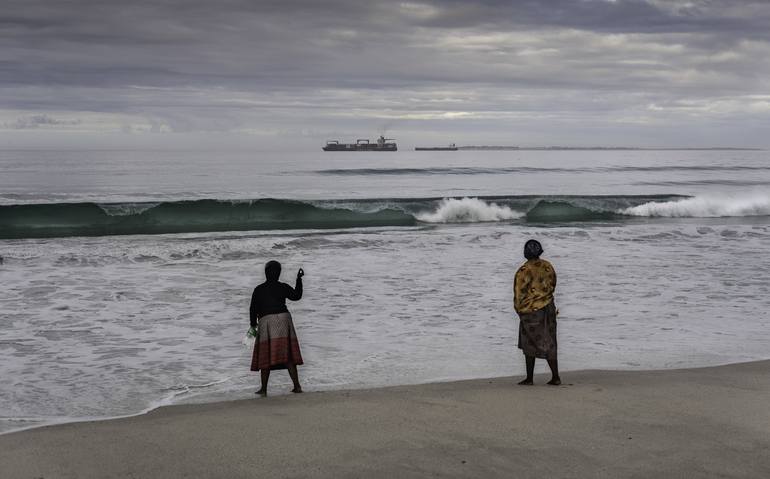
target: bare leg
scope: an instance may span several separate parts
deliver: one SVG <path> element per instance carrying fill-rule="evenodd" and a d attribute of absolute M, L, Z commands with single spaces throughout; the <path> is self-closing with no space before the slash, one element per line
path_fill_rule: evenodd
<path fill-rule="evenodd" d="M 553 385 L 560 385 L 561 383 L 559 374 L 558 369 L 558 359 L 553 359 L 547 361 L 552 373 L 552 379 L 546 384 Z"/>
<path fill-rule="evenodd" d="M 294 386 L 293 393 L 301 393 L 302 389 L 300 385 L 298 377 L 298 373 L 296 364 L 291 363 L 287 365 L 288 372 L 291 378 Z"/>
<path fill-rule="evenodd" d="M 263 396 L 267 396 L 267 387 L 270 374 L 270 368 L 264 368 L 260 370 L 261 376 L 261 389 L 255 393 Z"/>
<path fill-rule="evenodd" d="M 533 385 L 533 376 L 535 361 L 535 356 L 525 356 L 526 366 L 526 374 L 527 374 L 526 378 L 518 383 L 520 385 Z"/>

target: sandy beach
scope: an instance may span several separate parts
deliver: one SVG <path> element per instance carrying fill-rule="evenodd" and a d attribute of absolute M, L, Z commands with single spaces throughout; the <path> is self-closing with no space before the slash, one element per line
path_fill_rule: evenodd
<path fill-rule="evenodd" d="M 264 477 L 610 477 L 728 477 L 761 478 L 770 476 L 770 360 L 700 369 L 639 372 L 617 371 L 586 371 L 565 373 L 562 387 L 545 386 L 546 377 L 536 377 L 536 386 L 516 386 L 513 377 L 376 389 L 283 395 L 201 405 L 168 406 L 134 418 L 46 427 L 0 436 L 0 461 L 3 478 L 170 478 L 193 477 L 229 478 Z"/>

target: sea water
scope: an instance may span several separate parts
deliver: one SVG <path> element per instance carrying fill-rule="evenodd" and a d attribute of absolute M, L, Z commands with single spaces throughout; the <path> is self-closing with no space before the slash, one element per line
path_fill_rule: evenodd
<path fill-rule="evenodd" d="M 537 238 L 557 270 L 560 364 L 565 371 L 588 368 L 629 369 L 694 367 L 769 358 L 770 155 L 763 151 L 489 151 L 371 153 L 123 151 L 1 151 L 0 156 L 0 350 L 0 432 L 54 422 L 137 414 L 162 404 L 252 397 L 259 378 L 248 370 L 251 352 L 243 345 L 251 289 L 263 280 L 262 265 L 272 258 L 284 264 L 283 280 L 292 284 L 297 268 L 306 270 L 304 299 L 290 304 L 305 360 L 300 372 L 305 390 L 366 387 L 521 374 L 523 369 L 510 286 L 526 239 Z M 288 391 L 289 379 L 279 372 L 271 378 L 271 392 Z"/>

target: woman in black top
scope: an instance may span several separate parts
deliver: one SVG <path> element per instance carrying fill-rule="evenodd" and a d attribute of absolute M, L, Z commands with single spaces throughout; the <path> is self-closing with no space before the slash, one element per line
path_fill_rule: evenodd
<path fill-rule="evenodd" d="M 299 269 L 294 288 L 279 281 L 282 266 L 276 261 L 269 261 L 265 267 L 266 281 L 255 288 L 251 298 L 250 313 L 250 328 L 256 328 L 256 339 L 252 358 L 251 371 L 261 371 L 261 388 L 256 394 L 266 395 L 270 371 L 274 369 L 287 369 L 294 384 L 293 393 L 301 393 L 302 391 L 298 378 L 297 365 L 303 364 L 298 342 L 291 315 L 286 306 L 286 298 L 296 302 L 301 299 L 303 290 L 302 285 L 303 270 Z"/>

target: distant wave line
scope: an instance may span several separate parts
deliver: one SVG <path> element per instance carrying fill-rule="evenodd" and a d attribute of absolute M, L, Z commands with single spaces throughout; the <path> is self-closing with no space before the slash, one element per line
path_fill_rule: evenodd
<path fill-rule="evenodd" d="M 498 168 L 486 167 L 444 167 L 422 168 L 372 168 L 330 169 L 318 170 L 311 172 L 320 175 L 352 176 L 401 175 L 474 175 L 519 173 L 523 174 L 546 173 L 580 173 L 645 172 L 690 172 L 694 171 L 711 172 L 769 171 L 770 166 L 693 166 L 651 166 L 647 167 L 637 166 L 585 167 L 566 168 L 562 167 L 502 167 Z"/>

